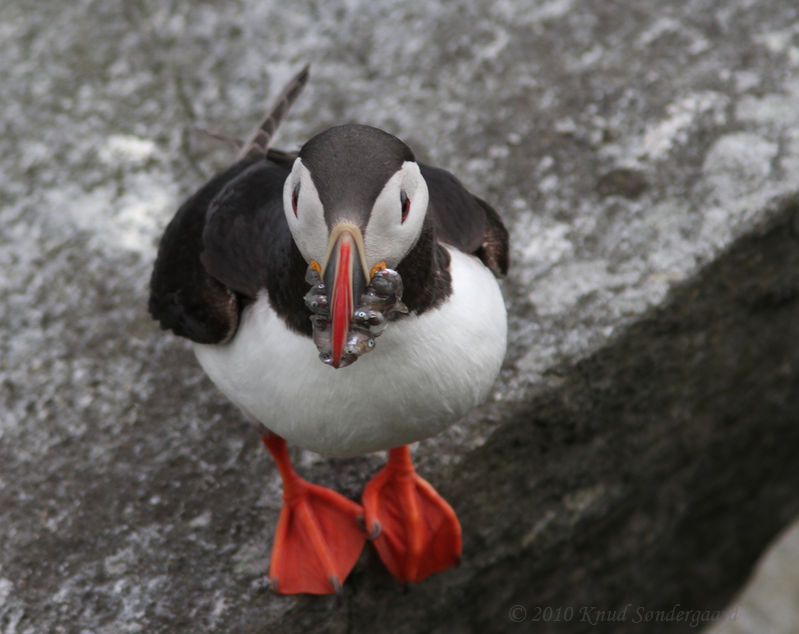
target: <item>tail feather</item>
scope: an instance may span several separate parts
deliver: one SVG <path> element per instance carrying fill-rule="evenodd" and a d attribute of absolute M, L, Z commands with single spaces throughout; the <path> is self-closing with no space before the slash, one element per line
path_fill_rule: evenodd
<path fill-rule="evenodd" d="M 249 156 L 255 155 L 266 156 L 271 141 L 275 132 L 306 84 L 309 76 L 309 64 L 306 64 L 299 73 L 292 78 L 275 101 L 272 107 L 250 134 L 242 146 L 236 158 L 237 161 Z"/>

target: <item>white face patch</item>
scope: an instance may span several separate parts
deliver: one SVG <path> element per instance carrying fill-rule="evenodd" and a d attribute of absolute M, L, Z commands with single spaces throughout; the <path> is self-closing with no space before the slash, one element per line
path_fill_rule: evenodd
<path fill-rule="evenodd" d="M 421 232 L 427 210 L 429 196 L 426 183 L 416 162 L 406 161 L 398 171 L 389 178 L 374 203 L 367 226 L 363 232 L 367 272 L 380 262 L 385 261 L 388 267 L 395 268 L 416 243 Z M 305 260 L 309 263 L 312 259 L 324 265 L 327 252 L 329 231 L 324 216 L 324 209 L 310 173 L 298 157 L 284 185 L 283 196 L 284 213 L 293 238 Z M 403 222 L 403 207 L 407 199 L 407 212 Z"/>
<path fill-rule="evenodd" d="M 309 171 L 302 163 L 301 159 L 297 157 L 290 174 L 285 181 L 283 193 L 283 206 L 287 222 L 295 242 L 304 258 L 308 262 L 313 259 L 320 263 L 324 262 L 327 247 L 328 231 L 324 216 L 324 210 L 319 196 Z M 296 190 L 296 215 L 294 208 Z"/>
<path fill-rule="evenodd" d="M 369 221 L 364 231 L 364 240 L 367 264 L 371 268 L 381 261 L 385 261 L 388 268 L 395 268 L 416 243 L 421 232 L 427 210 L 429 196 L 426 183 L 416 162 L 406 161 L 398 171 L 389 179 L 376 199 L 372 209 Z M 403 222 L 403 206 L 404 196 L 409 201 L 407 214 Z"/>

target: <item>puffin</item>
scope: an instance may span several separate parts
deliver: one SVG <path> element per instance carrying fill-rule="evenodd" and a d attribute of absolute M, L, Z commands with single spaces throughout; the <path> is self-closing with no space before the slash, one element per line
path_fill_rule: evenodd
<path fill-rule="evenodd" d="M 150 283 L 149 311 L 162 328 L 190 340 L 200 365 L 216 387 L 259 427 L 262 441 L 273 458 L 282 480 L 283 502 L 273 540 L 269 572 L 270 587 L 278 594 L 329 594 L 338 592 L 369 541 L 391 574 L 407 586 L 459 563 L 462 546 L 461 528 L 454 509 L 414 470 L 409 444 L 437 434 L 488 398 L 506 352 L 507 312 L 498 281 L 508 270 L 508 233 L 496 211 L 449 172 L 417 161 L 409 146 L 392 134 L 360 123 L 337 125 L 311 137 L 296 153 L 270 148 L 273 134 L 309 78 L 308 65 L 289 81 L 271 109 L 242 143 L 234 163 L 211 178 L 179 207 L 160 240 Z M 348 457 L 386 450 L 386 465 L 366 483 L 360 503 L 301 477 L 292 465 L 287 443 L 327 456 Z"/>

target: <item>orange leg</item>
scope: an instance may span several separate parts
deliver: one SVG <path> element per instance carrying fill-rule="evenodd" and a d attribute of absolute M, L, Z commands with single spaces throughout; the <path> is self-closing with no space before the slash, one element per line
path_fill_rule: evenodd
<path fill-rule="evenodd" d="M 358 523 L 364 512 L 360 505 L 330 489 L 312 484 L 297 475 L 292 465 L 284 439 L 270 432 L 262 434 L 262 441 L 274 458 L 282 478 L 284 503 L 279 517 L 273 545 L 269 574 L 272 589 L 281 594 L 309 593 L 314 594 L 328 594 L 340 591 L 343 582 L 357 561 L 365 543 L 366 536 Z"/>
<path fill-rule="evenodd" d="M 367 485 L 362 498 L 367 529 L 375 536 L 374 543 L 383 562 L 395 577 L 404 582 L 418 582 L 432 574 L 449 568 L 458 563 L 461 552 L 461 529 L 454 510 L 435 490 L 430 484 L 416 474 L 411 460 L 409 448 L 402 446 L 389 451 L 388 463 Z"/>

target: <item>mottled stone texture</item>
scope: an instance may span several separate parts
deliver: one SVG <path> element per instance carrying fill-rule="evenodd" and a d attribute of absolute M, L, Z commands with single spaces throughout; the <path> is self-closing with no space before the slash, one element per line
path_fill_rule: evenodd
<path fill-rule="evenodd" d="M 0 632 L 358 631 L 686 631 L 691 616 L 724 607 L 746 580 L 756 559 L 774 536 L 799 514 L 799 237 L 799 11 L 794 0 L 714 2 L 710 0 L 385 2 L 111 2 L 46 3 L 21 0 L 0 5 L 0 74 L 3 78 L 0 151 Z M 158 331 L 145 312 L 147 282 L 159 234 L 181 200 L 230 159 L 231 152 L 191 131 L 192 124 L 241 135 L 258 118 L 271 95 L 307 60 L 313 65 L 311 82 L 278 136 L 277 146 L 292 149 L 326 126 L 351 120 L 380 126 L 406 139 L 422 159 L 448 168 L 502 212 L 513 239 L 512 271 L 504 286 L 511 326 L 507 361 L 490 401 L 449 431 L 414 448 L 419 470 L 452 502 L 464 525 L 463 565 L 403 592 L 368 549 L 337 598 L 279 598 L 265 588 L 269 548 L 280 503 L 280 481 L 254 430 L 201 374 L 186 344 Z M 383 457 L 328 460 L 297 451 L 295 456 L 305 476 L 357 498 Z M 738 633 L 747 621 L 744 604 L 735 615 Z M 784 611 L 770 622 L 791 623 Z"/>

